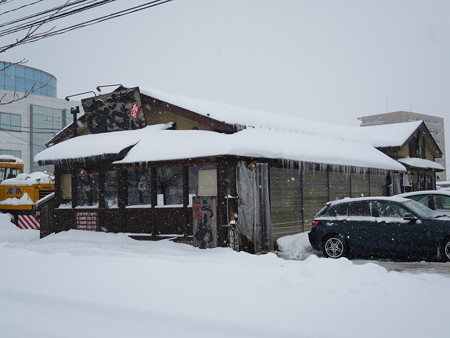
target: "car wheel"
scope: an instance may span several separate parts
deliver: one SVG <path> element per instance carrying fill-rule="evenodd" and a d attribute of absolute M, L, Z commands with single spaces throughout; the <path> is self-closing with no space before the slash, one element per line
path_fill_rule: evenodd
<path fill-rule="evenodd" d="M 450 261 L 450 238 L 446 238 L 448 239 L 445 239 L 441 248 L 441 257 L 446 261 Z"/>
<path fill-rule="evenodd" d="M 342 236 L 338 235 L 333 235 L 326 237 L 323 243 L 323 252 L 325 256 L 325 257 L 334 258 L 338 258 L 345 257 L 347 254 L 347 245 L 344 238 Z"/>

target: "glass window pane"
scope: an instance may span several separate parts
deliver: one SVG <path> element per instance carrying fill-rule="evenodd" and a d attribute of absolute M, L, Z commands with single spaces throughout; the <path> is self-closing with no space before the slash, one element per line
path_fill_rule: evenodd
<path fill-rule="evenodd" d="M 11 124 L 11 128 L 10 130 L 16 131 L 20 131 L 21 129 L 21 116 L 16 114 L 11 114 L 11 118 L 10 120 Z"/>
<path fill-rule="evenodd" d="M 151 173 L 150 169 L 132 169 L 128 171 L 128 205 L 151 205 L 151 183 L 150 179 L 151 177 Z"/>
<path fill-rule="evenodd" d="M 17 66 L 15 70 L 15 73 L 17 77 L 25 77 L 25 68 L 18 66 Z"/>
<path fill-rule="evenodd" d="M 192 203 L 192 197 L 197 195 L 204 196 L 213 196 L 217 195 L 217 171 L 215 165 L 201 165 L 197 166 L 195 165 L 190 167 L 189 168 L 189 205 L 193 204 Z"/>
<path fill-rule="evenodd" d="M 66 203 L 72 200 L 72 175 L 70 174 L 63 174 L 61 180 L 61 187 L 62 197 L 65 202 Z"/>
<path fill-rule="evenodd" d="M 157 206 L 183 206 L 183 172 L 182 167 L 172 167 L 168 168 L 157 168 Z"/>
<path fill-rule="evenodd" d="M 434 200 L 435 209 L 445 209 L 450 210 L 450 196 L 436 195 L 437 196 L 433 196 Z"/>
<path fill-rule="evenodd" d="M 97 173 L 91 174 L 85 173 L 81 173 L 77 175 L 77 200 L 76 207 L 98 207 L 99 195 L 99 182 Z"/>
<path fill-rule="evenodd" d="M 117 208 L 118 206 L 118 179 L 117 181 L 118 176 L 116 171 L 107 171 L 109 172 L 105 172 L 105 178 L 104 182 L 105 186 L 105 204 L 106 208 Z"/>

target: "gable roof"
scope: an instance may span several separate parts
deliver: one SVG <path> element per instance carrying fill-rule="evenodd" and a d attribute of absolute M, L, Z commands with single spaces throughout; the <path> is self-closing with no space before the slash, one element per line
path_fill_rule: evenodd
<path fill-rule="evenodd" d="M 361 128 L 376 148 L 388 148 L 401 149 L 408 143 L 415 134 L 417 130 L 421 129 L 428 135 L 430 140 L 434 146 L 437 153 L 442 155 L 442 152 L 423 120 L 419 120 L 417 121 L 388 124 L 369 126 L 362 126 Z"/>
<path fill-rule="evenodd" d="M 405 167 L 373 147 L 359 127 L 348 127 L 312 121 L 279 114 L 274 114 L 174 95 L 159 91 L 136 87 L 127 88 L 121 86 L 116 90 L 139 90 L 142 102 L 164 104 L 164 108 L 179 107 L 172 111 L 190 118 L 213 122 L 222 132 L 231 126 L 234 132 L 229 134 L 196 130 L 168 130 L 168 125 L 155 125 L 132 131 L 117 131 L 76 137 L 55 145 L 36 155 L 35 160 L 42 164 L 57 163 L 62 160 L 85 160 L 89 158 L 107 158 L 118 163 L 128 163 L 186 159 L 198 157 L 226 155 L 245 156 L 329 164 L 404 171 Z"/>
<path fill-rule="evenodd" d="M 224 134 L 210 131 L 192 130 L 168 130 L 171 126 L 165 124 L 151 126 L 131 131 L 120 131 L 98 134 L 79 136 L 57 144 L 40 152 L 35 156 L 35 160 L 41 164 L 53 164 L 63 161 L 83 161 L 88 158 L 107 158 L 115 161 L 119 164 L 187 159 L 228 155 L 297 161 L 337 165 L 404 171 L 405 169 L 401 164 L 387 156 L 366 142 L 354 142 L 329 136 L 289 131 L 271 130 L 267 128 L 249 128 L 233 134 Z"/>
<path fill-rule="evenodd" d="M 366 135 L 374 146 L 378 148 L 393 147 L 401 147 L 405 145 L 410 138 L 423 122 L 424 121 L 414 121 L 412 122 L 398 123 L 378 125 L 372 126 L 365 126 L 361 127 Z"/>
<path fill-rule="evenodd" d="M 307 133 L 318 135 L 332 136 L 352 141 L 368 141 L 362 132 L 358 128 L 315 121 L 282 114 L 277 114 L 240 107 L 172 94 L 157 90 L 139 87 L 141 94 L 169 103 L 203 116 L 207 118 L 228 124 L 237 126 L 241 129 L 249 127 L 260 128 L 268 128 L 272 130 L 278 130 Z"/>

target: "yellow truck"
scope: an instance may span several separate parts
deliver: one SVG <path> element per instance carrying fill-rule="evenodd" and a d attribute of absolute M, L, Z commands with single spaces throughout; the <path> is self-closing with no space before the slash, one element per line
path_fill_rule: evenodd
<path fill-rule="evenodd" d="M 24 164 L 22 160 L 18 158 L 11 155 L 1 155 L 0 153 L 0 182 L 1 182 L 6 179 L 15 177 L 19 174 L 24 172 Z"/>
<path fill-rule="evenodd" d="M 23 163 L 21 160 L 8 155 L 0 155 L 0 212 L 7 213 L 11 215 L 14 222 L 19 228 L 28 229 L 40 229 L 39 217 L 36 207 L 36 202 L 54 192 L 55 188 L 53 175 L 45 172 L 36 172 L 29 174 L 23 173 Z"/>

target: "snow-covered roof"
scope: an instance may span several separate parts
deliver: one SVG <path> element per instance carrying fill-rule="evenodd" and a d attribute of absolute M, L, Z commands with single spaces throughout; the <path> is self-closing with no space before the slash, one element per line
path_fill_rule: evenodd
<path fill-rule="evenodd" d="M 157 131 L 169 128 L 171 124 L 160 124 L 145 127 L 145 128 L 135 130 L 119 131 L 106 133 L 85 135 L 72 138 L 57 144 L 46 149 L 37 154 L 34 158 L 35 162 L 44 161 L 79 159 L 90 157 L 110 155 L 115 155 L 119 153 L 123 150 L 138 143 L 146 134 L 153 131 Z"/>
<path fill-rule="evenodd" d="M 212 119 L 229 124 L 259 128 L 268 128 L 274 130 L 292 131 L 301 132 L 308 134 L 333 136 L 353 141 L 368 141 L 359 128 L 347 126 L 326 123 L 299 118 L 281 114 L 277 114 L 249 109 L 231 105 L 207 101 L 201 99 L 186 97 L 148 88 L 139 87 L 140 93 L 194 112 Z"/>
<path fill-rule="evenodd" d="M 355 142 L 332 136 L 290 131 L 271 130 L 266 128 L 249 128 L 233 134 L 223 134 L 215 132 L 196 130 L 167 130 L 168 124 L 151 126 L 133 131 L 125 131 L 79 136 L 53 146 L 41 152 L 35 156 L 35 161 L 52 161 L 82 158 L 107 154 L 116 154 L 129 146 L 133 146 L 124 158 L 114 163 L 132 163 L 195 158 L 209 156 L 230 155 L 267 158 L 351 166 L 404 171 L 405 169 L 401 164 L 374 148 L 371 144 L 363 142 Z"/>
<path fill-rule="evenodd" d="M 403 145 L 415 131 L 424 121 L 415 121 L 411 122 L 388 124 L 372 126 L 365 126 L 361 128 L 365 135 L 371 142 L 375 147 L 398 147 Z"/>
<path fill-rule="evenodd" d="M 418 158 L 400 158 L 402 159 L 398 159 L 398 161 L 408 166 L 416 168 L 429 169 L 441 170 L 444 171 L 445 169 L 442 165 L 436 162 L 430 160 Z"/>

